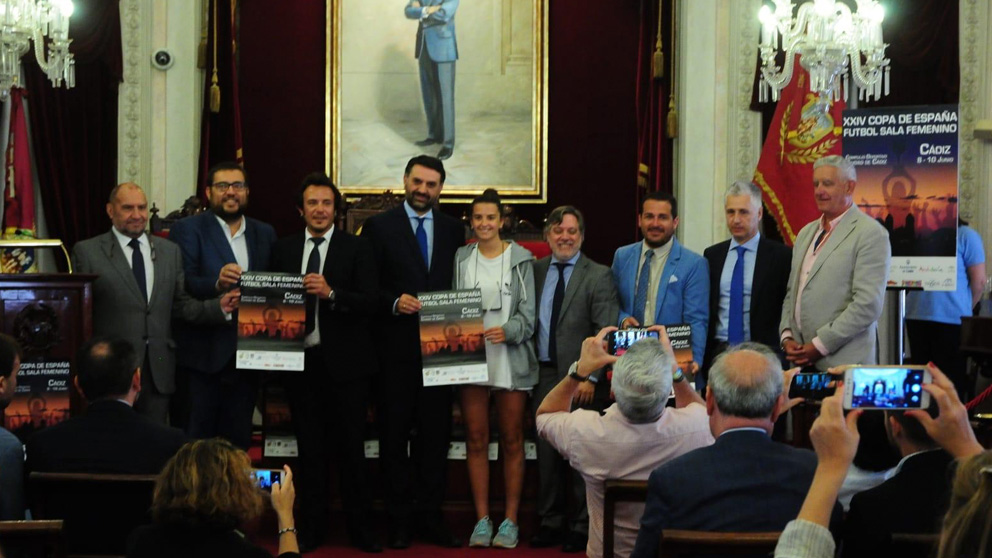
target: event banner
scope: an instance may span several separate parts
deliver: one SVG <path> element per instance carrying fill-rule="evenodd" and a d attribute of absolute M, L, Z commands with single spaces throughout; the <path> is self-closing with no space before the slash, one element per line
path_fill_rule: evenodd
<path fill-rule="evenodd" d="M 240 369 L 273 370 L 304 370 L 304 341 L 306 325 L 306 297 L 302 275 L 258 272 L 243 272 L 240 281 L 241 298 L 238 311 L 238 338 L 236 358 L 236 366 Z"/>
<path fill-rule="evenodd" d="M 13 399 L 5 411 L 5 426 L 23 442 L 34 433 L 44 428 L 60 423 L 70 416 L 70 363 L 66 360 L 39 358 L 22 362 L 17 377 L 17 385 Z"/>
<path fill-rule="evenodd" d="M 488 382 L 488 368 L 486 359 L 481 291 L 477 289 L 460 290 L 427 292 L 416 295 L 422 304 L 420 312 L 420 338 L 423 361 L 423 386 Z"/>
<path fill-rule="evenodd" d="M 845 110 L 843 114 L 843 152 L 857 167 L 857 186 L 854 193 L 855 202 L 864 213 L 878 220 L 888 231 L 893 248 L 888 287 L 922 288 L 926 290 L 954 290 L 956 286 L 956 233 L 958 214 L 958 105 L 937 105 L 932 106 Z"/>

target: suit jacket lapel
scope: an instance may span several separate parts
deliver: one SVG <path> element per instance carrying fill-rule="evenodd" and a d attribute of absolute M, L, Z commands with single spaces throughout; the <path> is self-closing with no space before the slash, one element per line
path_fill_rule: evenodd
<path fill-rule="evenodd" d="M 112 231 L 108 231 L 104 236 L 103 248 L 110 264 L 119 273 L 122 282 L 131 295 L 138 299 L 142 299 L 147 305 L 147 301 L 143 299 L 133 272 L 127 260 L 127 257 L 122 250 L 116 237 Z"/>
<path fill-rule="evenodd" d="M 152 265 L 154 276 L 154 282 L 149 299 L 149 306 L 153 306 L 161 295 L 162 289 L 170 280 L 174 273 L 171 269 L 167 270 L 166 266 L 172 264 L 164 259 L 160 261 L 156 259 L 155 245 L 158 239 L 149 234 L 147 235 L 151 252 Z"/>
<path fill-rule="evenodd" d="M 824 261 L 834 252 L 840 243 L 844 241 L 854 230 L 856 226 L 856 221 L 853 215 L 849 214 L 836 225 L 836 230 L 829 235 L 822 247 L 821 252 L 817 257 L 811 269 L 806 281 L 807 286 L 822 266 Z"/>
<path fill-rule="evenodd" d="M 396 216 L 396 226 L 398 227 L 400 236 L 405 239 L 410 249 L 415 256 L 419 268 L 425 275 L 429 275 L 429 270 L 426 263 L 420 255 L 421 253 L 420 248 L 413 231 L 410 218 L 407 214 L 404 206 L 400 205 L 397 209 Z M 432 215 L 433 220 L 434 238 L 434 249 L 438 252 L 438 239 L 441 237 L 438 235 L 439 221 L 436 215 Z"/>
<path fill-rule="evenodd" d="M 330 285 L 332 262 L 335 262 L 341 247 L 340 236 L 342 233 L 338 227 L 335 228 L 328 242 L 328 246 L 324 261 L 323 267 L 321 271 Z M 302 253 L 301 251 L 300 260 L 302 263 Z"/>
<path fill-rule="evenodd" d="M 584 273 L 589 263 L 586 258 L 580 255 L 574 266 L 565 290 L 562 305 L 559 314 L 559 322 L 574 298 L 581 282 L 585 276 Z"/>
<path fill-rule="evenodd" d="M 543 292 L 543 287 L 550 268 L 551 257 L 543 258 L 535 262 L 533 269 L 534 269 L 535 290 L 536 296 L 536 300 L 540 302 Z"/>
<path fill-rule="evenodd" d="M 222 229 L 213 213 L 208 211 L 205 215 L 203 222 L 204 232 L 206 236 L 214 246 L 218 253 L 223 254 L 227 263 L 236 263 L 237 260 L 229 241 L 226 237 L 229 233 L 228 230 Z M 228 227 L 225 223 L 223 226 Z"/>
<path fill-rule="evenodd" d="M 675 238 L 672 239 L 673 244 L 659 280 L 657 295 L 655 305 L 655 323 L 658 324 L 662 323 L 661 317 L 661 313 L 664 307 L 664 300 L 667 293 L 667 287 L 674 274 L 674 270 L 680 260 L 682 248 Z"/>
<path fill-rule="evenodd" d="M 255 269 L 256 256 L 255 249 L 257 245 L 257 232 L 254 227 L 250 227 L 248 221 L 247 217 L 245 217 L 242 226 L 245 226 L 245 234 L 248 256 L 248 269 Z"/>
<path fill-rule="evenodd" d="M 303 256 L 304 252 L 305 233 L 300 233 L 293 236 L 287 251 L 286 257 L 284 261 L 288 263 L 293 263 L 296 267 L 278 270 L 289 273 L 300 273 L 304 268 Z M 330 253 L 330 244 L 329 251 Z"/>
<path fill-rule="evenodd" d="M 755 314 L 754 309 L 755 301 L 763 298 L 755 295 L 761 292 L 762 287 L 767 277 L 768 268 L 770 267 L 770 253 L 763 238 L 759 240 L 755 256 L 755 262 L 752 279 L 750 305 L 750 313 L 752 320 Z"/>

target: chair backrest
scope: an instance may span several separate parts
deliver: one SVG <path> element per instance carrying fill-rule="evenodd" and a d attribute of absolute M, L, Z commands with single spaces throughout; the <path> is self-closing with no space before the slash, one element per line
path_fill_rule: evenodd
<path fill-rule="evenodd" d="M 63 529 L 63 520 L 35 520 L 33 521 L 0 521 L 0 547 L 5 558 L 63 558 L 65 554 L 65 543 Z"/>
<path fill-rule="evenodd" d="M 908 533 L 893 533 L 891 536 L 891 543 L 890 550 L 892 556 L 898 556 L 902 558 L 928 558 L 936 555 L 936 550 L 939 544 L 940 536 L 938 533 L 928 533 L 924 534 Z"/>
<path fill-rule="evenodd" d="M 713 532 L 678 530 L 664 530 L 660 538 L 659 547 L 659 557 L 672 558 L 683 556 L 703 557 L 708 556 L 769 556 L 773 553 L 782 532 Z"/>
<path fill-rule="evenodd" d="M 150 523 L 150 509 L 156 476 L 149 475 L 94 474 L 82 473 L 49 473 L 31 472 L 29 478 L 29 497 L 33 517 L 40 519 L 64 519 L 65 535 L 68 554 L 125 555 L 126 538 L 135 527 Z"/>
<path fill-rule="evenodd" d="M 614 532 L 616 503 L 621 502 L 637 502 L 642 503 L 646 502 L 648 482 L 644 480 L 629 480 L 607 479 L 605 483 L 603 519 L 603 558 L 614 558 Z"/>

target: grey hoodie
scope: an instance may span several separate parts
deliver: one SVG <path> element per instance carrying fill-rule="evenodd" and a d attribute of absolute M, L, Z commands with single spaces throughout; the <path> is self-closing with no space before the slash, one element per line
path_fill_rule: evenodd
<path fill-rule="evenodd" d="M 506 339 L 507 353 L 511 371 L 512 389 L 530 388 L 536 385 L 538 380 L 538 367 L 533 340 L 536 321 L 536 297 L 533 272 L 533 263 L 535 259 L 532 253 L 511 240 L 509 248 L 511 275 L 511 316 L 503 326 Z M 466 276 L 469 260 L 478 248 L 476 242 L 462 247 L 456 251 L 453 282 L 454 288 L 464 288 L 462 278 Z"/>

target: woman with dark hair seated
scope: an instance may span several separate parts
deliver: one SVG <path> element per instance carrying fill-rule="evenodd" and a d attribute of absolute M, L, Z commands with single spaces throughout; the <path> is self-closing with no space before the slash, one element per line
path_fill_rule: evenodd
<path fill-rule="evenodd" d="M 188 557 L 272 558 L 270 553 L 246 540 L 239 527 L 263 513 L 264 495 L 255 484 L 248 454 L 225 440 L 217 439 L 191 441 L 185 444 L 165 466 L 157 478 L 152 505 L 153 524 L 137 528 L 129 538 L 127 556 L 131 558 Z M 272 483 L 271 502 L 278 518 L 280 558 L 300 557 L 292 509 L 295 497 L 291 471 L 288 466 L 283 469 L 281 483 Z"/>

